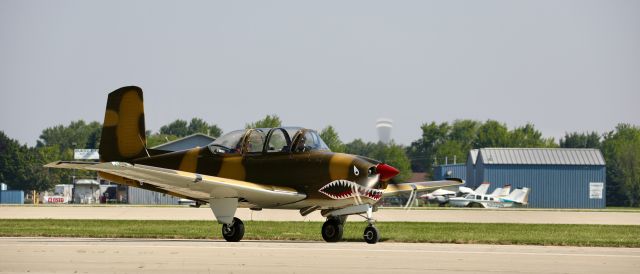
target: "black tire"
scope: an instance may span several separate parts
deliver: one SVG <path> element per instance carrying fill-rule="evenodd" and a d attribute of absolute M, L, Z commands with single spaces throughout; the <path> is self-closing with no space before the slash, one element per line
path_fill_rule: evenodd
<path fill-rule="evenodd" d="M 341 240 L 343 235 L 343 225 L 336 219 L 329 219 L 323 224 L 322 231 L 321 230 L 323 239 L 327 242 L 337 242 Z"/>
<path fill-rule="evenodd" d="M 363 235 L 364 240 L 368 243 L 370 244 L 374 244 L 378 242 L 380 238 L 379 233 L 376 227 L 372 225 L 370 225 L 366 228 L 365 229 Z"/>
<path fill-rule="evenodd" d="M 243 238 L 244 234 L 244 225 L 242 221 L 238 218 L 234 217 L 233 222 L 231 225 L 225 224 L 223 224 L 222 229 L 222 234 L 225 240 L 229 242 L 238 242 Z"/>

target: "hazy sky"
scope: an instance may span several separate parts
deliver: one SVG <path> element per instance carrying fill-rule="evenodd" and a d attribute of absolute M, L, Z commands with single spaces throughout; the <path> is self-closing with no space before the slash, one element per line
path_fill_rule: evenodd
<path fill-rule="evenodd" d="M 102 121 L 107 93 L 124 85 L 138 85 L 144 89 L 147 129 L 155 130 L 177 118 L 187 119 L 196 116 L 217 124 L 227 132 L 270 114 L 278 114 L 286 124 L 319 129 L 332 124 L 346 142 L 358 137 L 376 141 L 375 121 L 382 116 L 394 119 L 393 139 L 406 145 L 421 136 L 420 124 L 432 121 L 448 121 L 467 118 L 480 120 L 493 119 L 506 122 L 510 128 L 532 122 L 547 136 L 559 138 L 565 131 L 610 130 L 620 121 L 640 125 L 640 1 L 289 1 L 2 1 L 0 5 L 0 128 L 9 136 L 33 146 L 43 128 L 81 119 Z"/>

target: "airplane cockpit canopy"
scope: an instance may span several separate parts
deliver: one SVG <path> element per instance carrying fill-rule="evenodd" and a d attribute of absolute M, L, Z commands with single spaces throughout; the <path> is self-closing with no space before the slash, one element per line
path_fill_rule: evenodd
<path fill-rule="evenodd" d="M 314 151 L 331 151 L 316 131 L 298 127 L 281 127 L 279 128 L 261 128 L 240 130 L 232 131 L 221 136 L 209 145 L 209 149 L 216 154 L 228 154 L 239 153 L 246 154 L 269 153 L 287 153 L 291 152 L 296 153 Z"/>

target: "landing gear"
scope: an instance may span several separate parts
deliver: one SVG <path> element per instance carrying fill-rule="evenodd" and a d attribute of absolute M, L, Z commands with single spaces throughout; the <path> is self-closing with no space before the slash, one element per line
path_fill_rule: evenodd
<path fill-rule="evenodd" d="M 330 218 L 323 224 L 322 229 L 322 235 L 323 239 L 327 242 L 337 242 L 341 240 L 343 235 L 343 225 L 338 218 Z"/>
<path fill-rule="evenodd" d="M 374 207 L 365 203 L 364 205 L 358 205 L 335 210 L 324 210 L 320 213 L 327 218 L 327 219 L 322 228 L 322 236 L 325 241 L 330 242 L 335 242 L 340 241 L 342 237 L 344 224 L 348 215 L 357 215 L 367 219 L 368 225 L 363 234 L 363 239 L 370 244 L 376 244 L 380 239 L 380 235 L 378 230 L 374 225 L 375 221 L 372 217 Z"/>
<path fill-rule="evenodd" d="M 238 242 L 243 238 L 244 234 L 244 225 L 242 221 L 238 218 L 234 216 L 232 224 L 223 224 L 222 229 L 222 234 L 226 241 L 231 242 Z"/>
<path fill-rule="evenodd" d="M 373 224 L 368 224 L 370 225 L 366 227 L 368 228 L 365 228 L 363 236 L 364 240 L 369 244 L 374 244 L 378 242 L 380 238 L 378 230 Z"/>

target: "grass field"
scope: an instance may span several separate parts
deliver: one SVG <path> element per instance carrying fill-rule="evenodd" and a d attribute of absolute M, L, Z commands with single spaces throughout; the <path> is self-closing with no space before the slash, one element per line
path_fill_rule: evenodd
<path fill-rule="evenodd" d="M 541 245 L 585 246 L 640 247 L 640 226 L 606 225 L 526 224 L 437 223 L 393 222 L 381 222 L 376 225 L 380 230 L 382 241 L 403 242 L 456 243 L 508 244 Z M 221 226 L 213 221 L 144 221 L 122 220 L 70 220 L 34 219 L 30 220 L 2 219 L 0 223 L 0 236 L 91 237 L 118 238 L 221 239 Z M 245 221 L 245 240 L 300 240 L 323 241 L 320 234 L 321 222 L 283 222 Z M 362 232 L 367 224 L 363 222 L 348 222 L 345 226 L 344 241 L 362 241 Z"/>

